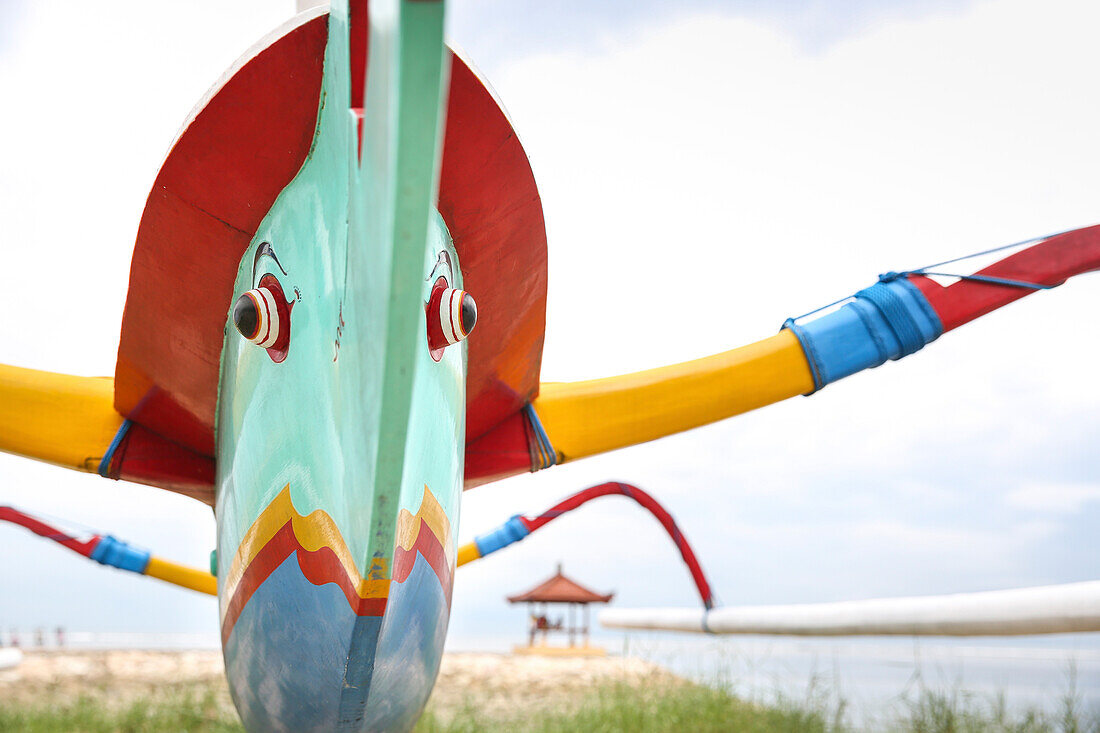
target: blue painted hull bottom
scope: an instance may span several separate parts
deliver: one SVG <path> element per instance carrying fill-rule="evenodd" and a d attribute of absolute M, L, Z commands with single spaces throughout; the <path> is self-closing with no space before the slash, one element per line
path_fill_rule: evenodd
<path fill-rule="evenodd" d="M 356 616 L 336 583 L 315 586 L 304 577 L 295 553 L 285 560 L 258 589 L 244 609 L 224 650 L 228 677 L 248 682 L 232 687 L 234 701 L 249 731 L 411 730 L 423 709 L 438 673 L 449 614 L 449 601 L 430 565 L 419 555 L 405 583 L 393 583 L 384 617 Z M 247 639 L 247 652 L 239 642 Z M 279 704 L 293 699 L 294 705 Z"/>

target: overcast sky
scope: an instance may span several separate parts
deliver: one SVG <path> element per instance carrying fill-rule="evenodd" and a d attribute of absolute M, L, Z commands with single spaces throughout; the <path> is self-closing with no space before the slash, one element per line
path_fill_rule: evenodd
<path fill-rule="evenodd" d="M 770 336 L 784 320 L 861 289 L 884 270 L 910 268 L 1012 241 L 1100 221 L 1100 109 L 1095 90 L 1097 9 L 1073 0 L 985 2 L 517 2 L 468 0 L 450 3 L 450 34 L 494 84 L 526 145 L 543 198 L 551 251 L 544 381 L 602 376 L 701 356 Z M 611 478 L 636 483 L 658 497 L 678 518 L 724 603 L 776 603 L 992 589 L 1097 578 L 1100 509 L 1095 278 L 1084 277 L 1055 292 L 1038 294 L 948 335 L 919 354 L 765 410 L 659 442 L 475 489 L 465 495 L 459 540 L 464 542 L 516 513 L 535 513 L 576 490 Z M 112 374 L 133 238 L 145 198 L 167 147 L 191 106 L 236 56 L 292 12 L 293 2 L 8 2 L 0 3 L 0 245 L 5 314 L 0 320 L 0 362 L 80 374 Z M 600 591 L 616 590 L 618 606 L 695 604 L 693 585 L 656 522 L 626 500 L 608 498 L 557 521 L 517 547 L 457 571 L 452 628 L 456 640 L 522 633 L 523 615 L 502 597 L 540 581 L 562 560 L 568 574 Z M 0 526 L 0 627 L 215 632 L 215 601 L 94 565 L 14 527 Z M 214 542 L 214 517 L 204 505 L 170 494 L 0 455 L 0 502 L 75 521 L 152 548 L 158 555 L 205 567 Z"/>

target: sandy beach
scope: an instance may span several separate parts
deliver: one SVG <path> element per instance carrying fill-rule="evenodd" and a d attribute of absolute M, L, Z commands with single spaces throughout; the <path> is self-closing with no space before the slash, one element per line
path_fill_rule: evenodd
<path fill-rule="evenodd" d="M 632 686 L 667 685 L 679 679 L 657 665 L 634 658 L 614 657 L 580 658 L 524 656 L 482 653 L 445 654 L 428 710 L 441 720 L 448 720 L 464 710 L 474 710 L 491 719 L 505 719 L 519 712 L 557 711 L 570 712 L 580 705 L 585 692 L 604 682 L 624 682 Z M 123 707 L 139 699 L 155 699 L 180 692 L 213 693 L 220 707 L 232 708 L 219 651 L 99 651 L 27 650 L 23 662 L 15 669 L 0 671 L 0 701 L 48 706 L 52 701 L 71 701 L 82 696 L 96 699 L 112 707 Z"/>

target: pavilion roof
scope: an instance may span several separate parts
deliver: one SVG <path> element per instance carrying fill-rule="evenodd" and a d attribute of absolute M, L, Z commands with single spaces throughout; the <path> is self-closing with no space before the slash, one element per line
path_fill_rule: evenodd
<path fill-rule="evenodd" d="M 559 603 L 609 603 L 613 597 L 614 593 L 603 595 L 584 587 L 563 575 L 559 564 L 555 575 L 542 583 L 524 593 L 506 597 L 510 603 L 540 602 Z"/>

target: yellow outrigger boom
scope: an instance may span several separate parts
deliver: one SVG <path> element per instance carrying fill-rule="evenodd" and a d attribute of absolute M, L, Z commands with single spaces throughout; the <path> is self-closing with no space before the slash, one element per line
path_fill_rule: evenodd
<path fill-rule="evenodd" d="M 814 381 L 800 342 L 791 330 L 784 330 L 769 338 L 709 357 L 620 376 L 569 383 L 543 383 L 533 405 L 557 454 L 559 463 L 649 441 L 744 413 L 788 398 L 814 392 Z"/>
<path fill-rule="evenodd" d="M 124 420 L 114 409 L 114 379 L 109 377 L 81 377 L 4 365 L 0 365 L 0 450 L 85 472 L 95 473 Z"/>

